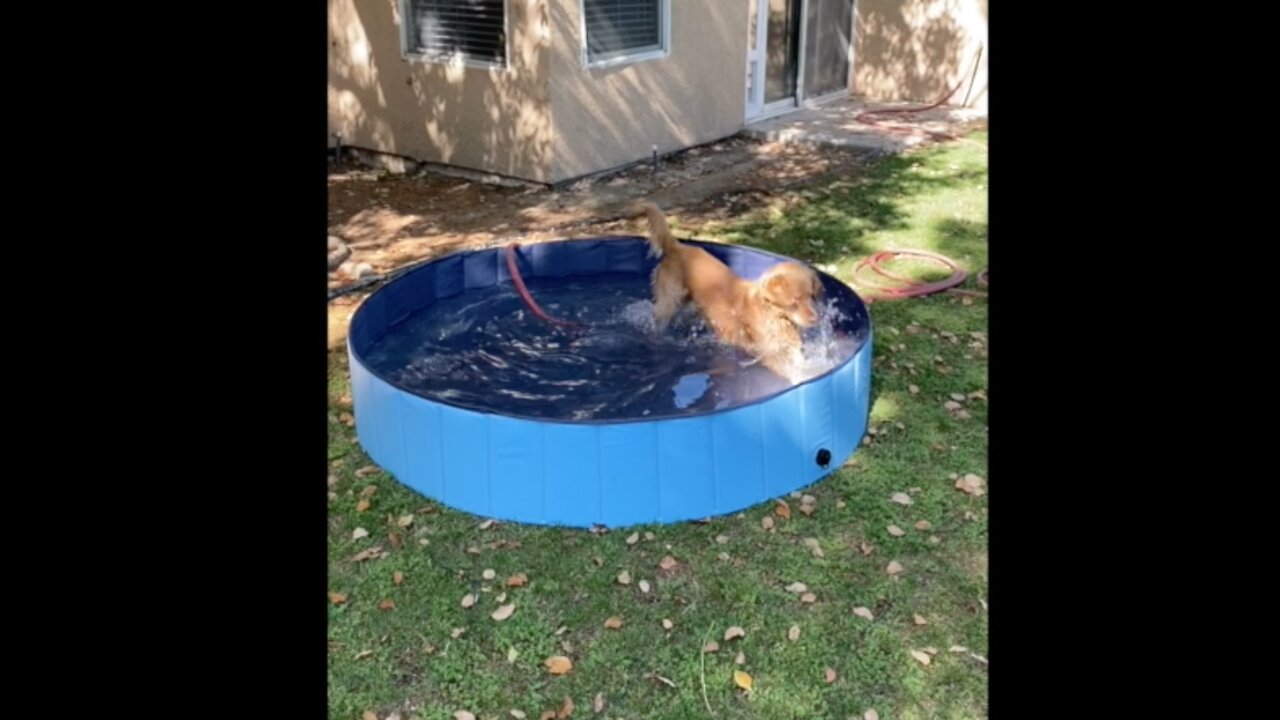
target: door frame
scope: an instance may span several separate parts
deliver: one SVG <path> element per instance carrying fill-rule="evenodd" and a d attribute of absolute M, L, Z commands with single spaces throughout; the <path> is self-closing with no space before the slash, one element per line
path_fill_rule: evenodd
<path fill-rule="evenodd" d="M 854 75 L 855 45 L 855 33 L 857 26 L 858 0 L 853 0 L 849 33 L 849 44 L 846 50 L 848 62 L 846 80 L 843 88 L 818 96 L 808 97 L 804 93 L 807 47 L 807 21 L 809 0 L 800 0 L 799 46 L 795 90 L 792 96 L 768 104 L 764 103 L 764 80 L 754 74 L 764 72 L 764 60 L 767 54 L 767 15 L 769 0 L 749 0 L 756 6 L 756 48 L 752 50 L 748 41 L 746 70 L 747 76 L 745 122 L 749 124 L 788 113 L 800 108 L 816 107 L 849 95 Z"/>

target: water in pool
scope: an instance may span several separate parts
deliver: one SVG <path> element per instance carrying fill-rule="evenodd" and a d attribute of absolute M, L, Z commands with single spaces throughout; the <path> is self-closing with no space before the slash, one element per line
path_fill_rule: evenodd
<path fill-rule="evenodd" d="M 475 409 L 517 416 L 584 421 L 673 417 L 746 404 L 784 390 L 789 385 L 740 351 L 717 342 L 690 306 L 664 331 L 654 330 L 647 277 L 620 274 L 560 279 L 526 280 L 530 293 L 549 316 L 584 324 L 583 328 L 559 328 L 535 317 L 509 283 L 466 292 L 441 300 L 392 327 L 365 355 L 366 365 L 396 385 L 427 398 Z M 853 355 L 866 335 L 840 327 L 849 325 L 828 298 L 818 325 L 806 332 L 805 354 L 809 378 L 820 374 Z"/>

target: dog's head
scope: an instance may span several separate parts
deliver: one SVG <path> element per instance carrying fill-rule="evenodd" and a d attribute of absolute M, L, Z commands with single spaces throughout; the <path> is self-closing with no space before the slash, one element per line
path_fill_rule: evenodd
<path fill-rule="evenodd" d="M 811 269 L 796 262 L 784 262 L 768 270 L 760 279 L 761 294 L 766 301 L 786 315 L 791 322 L 803 329 L 815 325 L 818 317 L 816 303 L 822 289 L 818 275 Z"/>

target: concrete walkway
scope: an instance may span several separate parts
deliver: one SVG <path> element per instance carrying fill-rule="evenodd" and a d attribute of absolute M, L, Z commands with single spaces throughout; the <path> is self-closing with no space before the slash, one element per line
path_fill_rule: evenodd
<path fill-rule="evenodd" d="M 920 132 L 908 134 L 858 122 L 855 116 L 867 110 L 922 107 L 917 103 L 867 103 L 851 98 L 842 98 L 816 107 L 804 108 L 750 124 L 742 131 L 745 136 L 774 142 L 815 146 L 834 146 L 896 152 L 923 142 L 928 137 Z M 951 132 L 968 122 L 985 117 L 985 112 L 967 108 L 943 106 L 921 113 L 906 115 L 879 115 L 874 118 L 885 125 L 938 132 Z"/>

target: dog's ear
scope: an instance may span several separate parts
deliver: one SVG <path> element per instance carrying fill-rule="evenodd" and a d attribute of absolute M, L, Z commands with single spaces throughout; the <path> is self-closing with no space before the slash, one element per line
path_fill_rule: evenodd
<path fill-rule="evenodd" d="M 776 298 L 785 290 L 786 279 L 783 273 L 772 273 L 766 278 L 764 286 L 767 294 L 771 297 Z"/>

